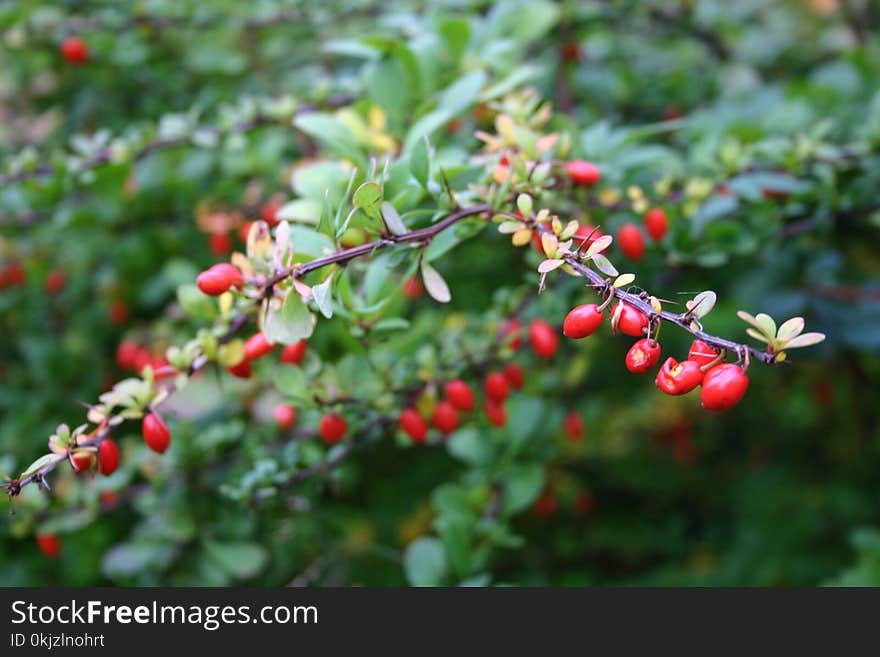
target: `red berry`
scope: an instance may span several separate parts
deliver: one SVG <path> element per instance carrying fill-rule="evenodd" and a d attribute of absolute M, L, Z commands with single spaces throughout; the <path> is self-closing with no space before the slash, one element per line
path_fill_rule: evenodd
<path fill-rule="evenodd" d="M 495 401 L 489 399 L 485 401 L 484 410 L 487 418 L 492 425 L 498 427 L 503 427 L 506 423 L 506 409 L 504 403 Z"/>
<path fill-rule="evenodd" d="M 297 414 L 296 410 L 293 406 L 285 404 L 279 404 L 274 407 L 273 412 L 273 417 L 276 424 L 281 430 L 286 431 L 293 427 L 297 418 Z"/>
<path fill-rule="evenodd" d="M 428 430 L 428 426 L 426 422 L 419 412 L 414 408 L 407 408 L 401 412 L 399 419 L 399 426 L 401 430 L 409 436 L 413 443 L 420 444 L 424 443 Z"/>
<path fill-rule="evenodd" d="M 25 281 L 26 276 L 25 271 L 21 264 L 13 261 L 6 264 L 1 275 L 6 285 L 15 286 L 22 285 Z"/>
<path fill-rule="evenodd" d="M 212 233 L 209 238 L 209 247 L 212 253 L 219 257 L 227 255 L 232 247 L 231 239 L 228 233 Z"/>
<path fill-rule="evenodd" d="M 89 59 L 89 54 L 87 46 L 83 40 L 77 36 L 70 36 L 62 44 L 60 49 L 62 57 L 67 61 L 74 64 L 85 64 Z"/>
<path fill-rule="evenodd" d="M 509 393 L 509 387 L 508 382 L 504 375 L 498 372 L 492 372 L 487 375 L 484 385 L 484 391 L 487 397 L 493 401 L 498 402 L 503 402 L 507 397 Z"/>
<path fill-rule="evenodd" d="M 659 342 L 649 338 L 644 338 L 634 343 L 626 354 L 625 361 L 626 366 L 629 371 L 635 373 L 644 373 L 657 364 L 661 355 L 661 347 Z"/>
<path fill-rule="evenodd" d="M 260 332 L 253 335 L 245 342 L 244 349 L 245 358 L 249 360 L 255 360 L 271 352 L 277 345 L 270 343 L 264 333 Z"/>
<path fill-rule="evenodd" d="M 239 363 L 233 366 L 227 368 L 229 372 L 238 378 L 247 379 L 251 377 L 252 373 L 252 365 L 250 361 L 245 358 Z"/>
<path fill-rule="evenodd" d="M 171 436 L 169 429 L 162 418 L 156 412 L 152 412 L 143 417 L 142 428 L 142 432 L 143 438 L 148 447 L 154 451 L 160 453 L 165 452 L 170 444 Z"/>
<path fill-rule="evenodd" d="M 456 379 L 447 383 L 444 387 L 444 394 L 449 403 L 456 409 L 464 411 L 469 411 L 473 409 L 474 405 L 474 395 L 469 385 L 461 379 Z"/>
<path fill-rule="evenodd" d="M 325 443 L 330 444 L 338 443 L 344 436 L 347 430 L 347 422 L 344 417 L 336 413 L 328 413 L 322 417 L 319 427 L 319 432 Z"/>
<path fill-rule="evenodd" d="M 417 299 L 423 294 L 424 288 L 422 282 L 416 275 L 407 279 L 402 286 L 402 291 L 406 297 L 413 300 Z"/>
<path fill-rule="evenodd" d="M 217 296 L 227 291 L 233 286 L 240 287 L 243 283 L 243 278 L 241 273 L 237 268 L 230 264 L 226 263 L 219 263 L 200 273 L 197 279 L 197 284 L 200 290 L 204 293 L 213 296 Z"/>
<path fill-rule="evenodd" d="M 577 62 L 580 58 L 580 50 L 577 42 L 567 42 L 562 45 L 561 52 L 562 60 L 570 62 Z"/>
<path fill-rule="evenodd" d="M 533 508 L 535 515 L 542 518 L 547 518 L 555 514 L 558 508 L 558 503 L 556 498 L 551 491 L 545 491 L 538 498 Z"/>
<path fill-rule="evenodd" d="M 585 338 L 595 332 L 601 324 L 604 318 L 604 312 L 600 311 L 596 304 L 584 304 L 573 308 L 567 315 L 563 324 L 563 334 L 567 337 L 575 339 Z"/>
<path fill-rule="evenodd" d="M 641 337 L 645 334 L 649 324 L 647 316 L 637 309 L 625 303 L 618 302 L 612 310 L 612 318 L 618 311 L 618 307 L 622 307 L 617 323 L 616 330 L 627 335 L 634 337 Z"/>
<path fill-rule="evenodd" d="M 436 404 L 432 418 L 433 425 L 443 434 L 448 434 L 456 430 L 459 424 L 459 418 L 456 409 L 453 404 L 447 401 L 441 401 Z"/>
<path fill-rule="evenodd" d="M 61 268 L 53 268 L 47 275 L 44 282 L 44 288 L 46 293 L 50 295 L 56 295 L 62 290 L 66 283 L 66 274 Z"/>
<path fill-rule="evenodd" d="M 133 362 L 133 369 L 138 372 L 142 371 L 144 367 L 151 364 L 152 360 L 152 356 L 147 348 L 139 346 Z"/>
<path fill-rule="evenodd" d="M 513 350 L 518 350 L 522 344 L 520 323 L 516 318 L 503 321 L 499 332 L 501 341 Z"/>
<path fill-rule="evenodd" d="M 285 345 L 282 351 L 280 359 L 282 363 L 299 365 L 303 360 L 307 347 L 307 341 L 302 339 L 296 343 L 291 345 Z"/>
<path fill-rule="evenodd" d="M 61 544 L 57 535 L 48 533 L 36 533 L 36 542 L 39 549 L 45 556 L 52 558 L 57 557 L 61 551 Z"/>
<path fill-rule="evenodd" d="M 645 227 L 651 238 L 655 241 L 661 241 L 666 234 L 668 229 L 668 220 L 665 211 L 661 208 L 651 208 L 645 215 Z"/>
<path fill-rule="evenodd" d="M 748 387 L 749 381 L 748 377 L 740 366 L 730 363 L 723 363 L 710 368 L 704 375 L 701 392 L 701 402 L 703 407 L 711 411 L 720 411 L 728 409 L 736 405 L 744 395 Z"/>
<path fill-rule="evenodd" d="M 71 462 L 73 469 L 76 474 L 81 474 L 89 470 L 93 464 L 94 456 L 94 452 L 86 450 L 76 450 L 71 455 Z"/>
<path fill-rule="evenodd" d="M 578 442 L 582 440 L 584 433 L 584 425 L 583 420 L 580 414 L 574 411 L 567 413 L 564 419 L 564 428 L 567 438 L 573 442 Z"/>
<path fill-rule="evenodd" d="M 128 317 L 129 312 L 127 304 L 121 300 L 114 300 L 111 304 L 109 310 L 109 316 L 112 323 L 118 326 L 124 324 Z"/>
<path fill-rule="evenodd" d="M 120 459 L 120 455 L 118 447 L 114 440 L 110 438 L 105 438 L 100 444 L 98 452 L 98 465 L 100 473 L 106 476 L 113 474 L 118 467 Z"/>
<path fill-rule="evenodd" d="M 573 502 L 573 508 L 576 514 L 581 515 L 588 515 L 595 507 L 595 497 L 588 491 L 583 491 L 576 496 Z"/>
<path fill-rule="evenodd" d="M 543 246 L 542 233 L 539 229 L 532 232 L 532 243 L 536 251 L 542 256 L 546 256 Z M 552 226 L 551 222 L 544 222 L 539 225 L 546 231 L 552 233 Z"/>
<path fill-rule="evenodd" d="M 280 207 L 279 204 L 272 202 L 267 202 L 262 205 L 260 209 L 260 215 L 262 220 L 273 226 L 278 223 L 277 217 L 277 213 Z"/>
<path fill-rule="evenodd" d="M 116 351 L 116 364 L 122 369 L 133 369 L 141 346 L 130 340 L 123 340 L 119 345 Z"/>
<path fill-rule="evenodd" d="M 600 181 L 601 177 L 601 171 L 596 165 L 590 162 L 581 160 L 570 161 L 566 166 L 567 172 L 571 180 L 578 185 L 594 185 Z"/>
<path fill-rule="evenodd" d="M 514 388 L 521 389 L 524 387 L 525 379 L 525 375 L 523 369 L 518 364 L 510 363 L 505 368 L 503 374 L 508 383 Z"/>
<path fill-rule="evenodd" d="M 692 360 L 685 360 L 680 363 L 670 356 L 661 367 L 657 374 L 655 381 L 659 389 L 668 395 L 684 395 L 699 386 L 704 377 L 700 364 Z"/>
<path fill-rule="evenodd" d="M 541 319 L 533 321 L 529 327 L 529 337 L 530 343 L 535 353 L 541 358 L 548 359 L 553 357 L 558 347 L 559 341 L 559 337 L 556 331 L 549 323 Z"/>
<path fill-rule="evenodd" d="M 694 340 L 690 348 L 688 355 L 688 360 L 694 361 L 701 366 L 707 365 L 713 361 L 718 357 L 719 352 L 701 340 Z"/>
<path fill-rule="evenodd" d="M 624 255 L 632 260 L 640 260 L 643 256 L 645 252 L 645 243 L 643 235 L 641 231 L 635 224 L 627 223 L 620 227 L 617 234 L 617 241 L 620 248 Z"/>

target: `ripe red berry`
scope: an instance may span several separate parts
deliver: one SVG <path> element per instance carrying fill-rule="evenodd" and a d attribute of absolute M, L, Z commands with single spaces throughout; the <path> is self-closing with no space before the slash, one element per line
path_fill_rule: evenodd
<path fill-rule="evenodd" d="M 69 62 L 77 65 L 86 63 L 89 59 L 89 54 L 87 46 L 83 40 L 77 36 L 70 36 L 62 44 L 60 50 L 62 57 Z"/>
<path fill-rule="evenodd" d="M 547 518 L 552 516 L 558 511 L 558 502 L 554 494 L 549 491 L 544 491 L 539 497 L 535 503 L 533 509 L 536 516 L 543 518 Z"/>
<path fill-rule="evenodd" d="M 632 260 L 640 260 L 643 256 L 645 252 L 645 244 L 644 237 L 640 229 L 634 224 L 630 223 L 626 223 L 618 229 L 617 238 L 618 245 L 625 256 Z"/>
<path fill-rule="evenodd" d="M 286 404 L 279 404 L 274 407 L 273 412 L 273 417 L 276 424 L 281 430 L 286 431 L 293 427 L 297 418 L 297 414 L 296 410 L 293 406 Z"/>
<path fill-rule="evenodd" d="M 503 375 L 512 388 L 521 389 L 524 387 L 525 379 L 525 375 L 523 369 L 518 364 L 510 363 L 504 368 Z"/>
<path fill-rule="evenodd" d="M 57 268 L 53 268 L 47 275 L 44 281 L 44 288 L 46 293 L 50 295 L 56 295 L 64 288 L 67 278 L 64 270 Z"/>
<path fill-rule="evenodd" d="M 170 444 L 171 436 L 169 429 L 162 418 L 156 412 L 151 412 L 144 417 L 142 423 L 142 432 L 143 438 L 148 447 L 154 451 L 160 453 L 164 453 Z"/>
<path fill-rule="evenodd" d="M 423 293 L 424 287 L 420 279 L 416 276 L 412 276 L 405 281 L 402 286 L 402 291 L 407 298 L 415 300 L 419 298 Z"/>
<path fill-rule="evenodd" d="M 344 417 L 336 413 L 328 413 L 322 417 L 319 427 L 319 432 L 324 442 L 331 445 L 339 442 L 344 436 L 347 430 L 347 422 Z"/>
<path fill-rule="evenodd" d="M 704 377 L 700 364 L 692 360 L 685 360 L 679 363 L 673 357 L 669 357 L 663 364 L 657 374 L 655 381 L 659 389 L 668 395 L 684 395 L 699 386 Z"/>
<path fill-rule="evenodd" d="M 137 360 L 141 347 L 136 343 L 130 340 L 123 340 L 119 345 L 116 352 L 116 364 L 122 369 L 133 369 Z"/>
<path fill-rule="evenodd" d="M 730 363 L 723 363 L 710 368 L 704 375 L 701 392 L 701 402 L 703 407 L 711 411 L 720 411 L 728 409 L 737 404 L 746 392 L 749 384 L 749 378 L 740 366 Z"/>
<path fill-rule="evenodd" d="M 296 343 L 291 345 L 285 345 L 282 350 L 280 359 L 282 363 L 299 365 L 303 361 L 307 347 L 307 341 L 302 339 Z"/>
<path fill-rule="evenodd" d="M 24 269 L 20 263 L 13 261 L 7 263 L 0 274 L 0 279 L 3 279 L 3 285 L 0 285 L 0 289 L 6 285 L 13 286 L 17 286 L 21 285 L 25 282 L 26 274 Z"/>
<path fill-rule="evenodd" d="M 109 316 L 111 323 L 118 326 L 124 324 L 128 317 L 129 312 L 127 304 L 121 300 L 114 300 L 111 304 L 109 310 Z"/>
<path fill-rule="evenodd" d="M 509 393 L 509 387 L 508 382 L 502 373 L 496 372 L 492 372 L 487 375 L 484 384 L 484 390 L 486 397 L 495 402 L 503 402 L 507 397 Z"/>
<path fill-rule="evenodd" d="M 399 426 L 402 431 L 407 434 L 412 441 L 417 444 L 424 443 L 428 430 L 428 426 L 426 422 L 419 412 L 414 408 L 407 408 L 402 411 L 399 418 Z"/>
<path fill-rule="evenodd" d="M 85 450 L 77 450 L 72 453 L 70 458 L 73 470 L 77 474 L 81 474 L 91 469 L 94 458 L 94 452 Z"/>
<path fill-rule="evenodd" d="M 239 378 L 248 379 L 252 374 L 252 365 L 250 361 L 245 358 L 238 364 L 227 368 L 230 373 Z"/>
<path fill-rule="evenodd" d="M 582 440 L 584 433 L 584 425 L 582 417 L 578 412 L 573 411 L 566 414 L 564 421 L 564 427 L 565 433 L 568 439 L 573 442 L 578 442 Z"/>
<path fill-rule="evenodd" d="M 469 411 L 473 409 L 474 405 L 474 395 L 469 385 L 461 379 L 455 379 L 445 384 L 444 389 L 444 394 L 449 403 L 456 409 L 464 411 Z"/>
<path fill-rule="evenodd" d="M 489 399 L 485 401 L 484 410 L 487 418 L 492 425 L 498 427 L 503 427 L 506 423 L 506 409 L 503 402 L 499 402 Z"/>
<path fill-rule="evenodd" d="M 563 334 L 567 337 L 575 339 L 585 338 L 595 332 L 601 324 L 604 318 L 604 312 L 600 311 L 596 304 L 584 304 L 576 307 L 571 310 L 564 319 L 563 328 Z"/>
<path fill-rule="evenodd" d="M 694 361 L 701 366 L 707 365 L 713 361 L 718 357 L 719 352 L 700 339 L 693 341 L 688 354 L 688 360 Z"/>
<path fill-rule="evenodd" d="M 228 233 L 212 233 L 209 238 L 209 247 L 212 253 L 218 257 L 222 257 L 228 254 L 232 247 L 232 242 Z"/>
<path fill-rule="evenodd" d="M 272 202 L 265 202 L 260 209 L 260 215 L 262 220 L 273 226 L 278 223 L 277 217 L 277 213 L 280 207 L 279 204 Z"/>
<path fill-rule="evenodd" d="M 442 434 L 448 434 L 456 430 L 459 424 L 459 418 L 455 407 L 448 401 L 440 401 L 436 404 L 432 418 L 432 423 Z"/>
<path fill-rule="evenodd" d="M 237 268 L 230 264 L 226 263 L 219 263 L 200 273 L 197 279 L 197 284 L 200 290 L 204 293 L 213 296 L 217 296 L 227 291 L 233 286 L 240 287 L 243 283 L 243 278 L 241 273 Z"/>
<path fill-rule="evenodd" d="M 260 332 L 253 335 L 245 342 L 244 349 L 245 358 L 249 360 L 255 360 L 271 352 L 277 345 L 270 343 L 264 333 Z"/>
<path fill-rule="evenodd" d="M 650 208 L 645 215 L 645 227 L 651 238 L 655 241 L 661 241 L 668 231 L 668 220 L 665 211 L 661 208 Z"/>
<path fill-rule="evenodd" d="M 594 185 L 600 181 L 601 177 L 601 171 L 596 165 L 590 162 L 581 160 L 576 160 L 567 163 L 566 167 L 568 175 L 573 182 L 579 185 Z"/>
<path fill-rule="evenodd" d="M 100 444 L 98 452 L 98 466 L 100 473 L 106 476 L 113 474 L 118 467 L 120 459 L 120 455 L 118 447 L 115 441 L 110 438 L 105 438 Z"/>
<path fill-rule="evenodd" d="M 502 324 L 499 332 L 502 343 L 508 346 L 514 351 L 519 349 L 522 343 L 520 322 L 516 318 L 505 320 Z"/>
<path fill-rule="evenodd" d="M 61 553 L 61 544 L 57 535 L 49 533 L 36 533 L 36 542 L 39 549 L 44 555 L 50 558 L 55 558 Z"/>
<path fill-rule="evenodd" d="M 541 319 L 533 321 L 529 327 L 529 337 L 530 343 L 535 353 L 541 358 L 548 359 L 553 357 L 558 347 L 559 341 L 559 337 L 556 331 L 549 323 Z"/>
<path fill-rule="evenodd" d="M 661 347 L 659 342 L 649 338 L 644 338 L 634 343 L 628 351 L 625 358 L 625 363 L 628 370 L 634 373 L 644 373 L 658 363 L 661 353 Z"/>
<path fill-rule="evenodd" d="M 637 309 L 628 304 L 618 302 L 612 310 L 612 318 L 618 311 L 618 307 L 622 307 L 617 323 L 616 330 L 627 335 L 634 337 L 641 337 L 645 334 L 649 324 L 647 316 Z"/>

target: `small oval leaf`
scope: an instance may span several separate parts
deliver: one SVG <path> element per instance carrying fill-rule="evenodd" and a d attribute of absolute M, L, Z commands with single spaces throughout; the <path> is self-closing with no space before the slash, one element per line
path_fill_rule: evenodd
<path fill-rule="evenodd" d="M 421 268 L 422 277 L 425 288 L 429 295 L 437 301 L 443 303 L 448 303 L 451 299 L 451 294 L 447 284 L 440 274 L 428 263 L 423 261 Z"/>

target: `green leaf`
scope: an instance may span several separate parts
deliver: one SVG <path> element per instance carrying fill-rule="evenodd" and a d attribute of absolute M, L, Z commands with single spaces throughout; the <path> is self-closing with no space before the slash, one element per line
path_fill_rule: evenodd
<path fill-rule="evenodd" d="M 410 170 L 412 174 L 422 187 L 427 191 L 430 174 L 430 143 L 426 135 L 423 138 L 416 141 L 410 154 L 409 161 Z"/>
<path fill-rule="evenodd" d="M 128 543 L 117 544 L 105 552 L 101 560 L 101 569 L 104 575 L 111 579 L 131 577 L 147 570 L 161 568 L 170 563 L 176 551 L 175 544 L 168 542 L 156 542 Z"/>
<path fill-rule="evenodd" d="M 315 112 L 300 114 L 293 121 L 294 126 L 319 142 L 330 151 L 363 165 L 363 155 L 359 148 L 356 138 L 344 124 L 331 114 Z"/>
<path fill-rule="evenodd" d="M 407 229 L 394 206 L 386 202 L 381 204 L 381 214 L 385 224 L 393 235 L 402 235 L 406 233 Z"/>
<path fill-rule="evenodd" d="M 776 337 L 776 324 L 772 317 L 764 313 L 760 313 L 755 316 L 755 320 L 758 325 L 760 330 L 766 335 L 771 338 Z"/>
<path fill-rule="evenodd" d="M 600 271 L 608 276 L 617 276 L 619 272 L 610 261 L 607 257 L 599 253 L 597 253 L 591 256 L 592 261 Z"/>
<path fill-rule="evenodd" d="M 441 21 L 438 26 L 438 32 L 444 40 L 452 56 L 453 61 L 458 61 L 464 52 L 470 39 L 471 33 L 470 22 L 464 18 L 455 17 L 457 18 L 448 18 Z"/>
<path fill-rule="evenodd" d="M 494 448 L 484 435 L 472 427 L 465 427 L 455 432 L 447 442 L 447 448 L 451 455 L 464 462 L 476 466 L 491 462 L 495 452 Z"/>
<path fill-rule="evenodd" d="M 300 340 L 311 337 L 314 327 L 313 316 L 303 300 L 292 288 L 287 294 L 280 309 L 271 308 L 267 313 L 262 325 L 262 330 L 270 341 L 279 344 L 294 344 Z"/>
<path fill-rule="evenodd" d="M 377 219 L 380 218 L 380 208 L 382 203 L 383 195 L 382 187 L 378 183 L 372 182 L 365 182 L 358 187 L 352 198 L 352 203 L 354 207 L 362 210 L 369 216 Z"/>
<path fill-rule="evenodd" d="M 437 301 L 443 303 L 448 303 L 451 299 L 451 293 L 445 281 L 439 273 L 423 259 L 421 267 L 421 273 L 425 288 L 429 295 Z"/>
<path fill-rule="evenodd" d="M 53 453 L 48 453 L 39 458 L 29 465 L 27 469 L 21 474 L 21 478 L 29 476 L 33 474 L 45 466 L 58 461 L 60 457 Z"/>
<path fill-rule="evenodd" d="M 732 213 L 739 207 L 739 201 L 735 196 L 715 195 L 706 199 L 701 205 L 692 219 L 692 229 L 695 237 L 702 234 L 708 224 L 716 220 Z"/>
<path fill-rule="evenodd" d="M 502 500 L 502 504 L 505 515 L 511 515 L 530 507 L 539 496 L 544 485 L 544 475 L 542 467 L 538 464 L 531 464 L 522 466 L 511 467 L 503 480 L 504 486 Z"/>
<path fill-rule="evenodd" d="M 223 543 L 211 540 L 205 540 L 203 544 L 204 553 L 214 564 L 229 575 L 237 579 L 249 579 L 255 576 L 264 568 L 268 561 L 268 553 L 260 544 L 251 542 Z"/>
<path fill-rule="evenodd" d="M 801 334 L 805 326 L 805 322 L 803 317 L 794 317 L 784 322 L 779 328 L 776 335 L 777 339 L 784 340 L 789 340 Z"/>
<path fill-rule="evenodd" d="M 209 296 L 201 292 L 195 284 L 185 284 L 177 287 L 177 298 L 178 302 L 185 312 L 191 317 L 199 319 L 214 320 L 217 316 L 219 311 L 216 302 Z"/>
<path fill-rule="evenodd" d="M 422 537 L 414 541 L 408 546 L 404 556 L 404 571 L 411 586 L 438 586 L 442 584 L 447 573 L 446 558 L 442 544 L 435 538 Z"/>
<path fill-rule="evenodd" d="M 334 271 L 326 280 L 312 288 L 312 292 L 315 302 L 323 316 L 329 319 L 333 317 L 332 296 L 332 283 L 335 273 Z"/>
<path fill-rule="evenodd" d="M 825 334 L 816 332 L 809 332 L 798 336 L 789 341 L 785 345 L 785 349 L 799 348 L 812 346 L 825 340 Z"/>
<path fill-rule="evenodd" d="M 310 399 L 307 385 L 307 381 L 305 373 L 299 366 L 291 364 L 286 364 L 276 368 L 274 375 L 274 383 L 277 389 L 283 394 L 291 399 L 300 401 Z"/>
<path fill-rule="evenodd" d="M 410 129 L 405 139 L 404 152 L 410 152 L 417 142 L 435 130 L 440 128 L 457 115 L 469 107 L 477 98 L 480 91 L 485 84 L 487 79 L 486 73 L 482 71 L 475 71 L 464 76 L 449 86 L 441 93 L 438 103 L 437 109 L 421 117 Z"/>
<path fill-rule="evenodd" d="M 334 250 L 334 244 L 332 240 L 325 235 L 309 227 L 298 225 L 290 225 L 290 235 L 294 253 L 298 255 L 305 255 L 316 258 L 326 255 Z"/>

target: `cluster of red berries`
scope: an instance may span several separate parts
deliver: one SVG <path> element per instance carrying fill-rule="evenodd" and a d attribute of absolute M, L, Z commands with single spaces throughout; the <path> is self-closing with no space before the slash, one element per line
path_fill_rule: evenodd
<path fill-rule="evenodd" d="M 555 516 L 559 510 L 559 501 L 553 491 L 548 489 L 542 492 L 532 507 L 532 511 L 538 518 L 545 519 Z M 583 490 L 571 499 L 571 507 L 575 514 L 580 516 L 587 515 L 592 512 L 596 505 L 595 499 L 592 493 L 586 490 Z"/>
<path fill-rule="evenodd" d="M 671 395 L 683 395 L 701 386 L 701 402 L 704 408 L 714 411 L 726 410 L 737 404 L 747 390 L 749 380 L 743 369 L 736 364 L 720 362 L 719 353 L 703 341 L 697 339 L 691 346 L 687 360 L 678 363 L 672 356 L 664 362 L 656 376 L 656 385 L 664 392 Z M 661 355 L 661 347 L 658 341 L 646 336 L 649 326 L 648 318 L 639 310 L 620 301 L 612 312 L 612 316 L 619 311 L 617 330 L 627 335 L 640 338 L 628 351 L 625 360 L 626 369 L 634 373 L 645 373 L 658 363 Z M 569 312 L 563 323 L 563 334 L 572 339 L 582 339 L 596 331 L 603 322 L 604 312 L 595 304 L 585 304 L 576 307 Z"/>
<path fill-rule="evenodd" d="M 163 354 L 154 354 L 146 347 L 132 340 L 126 340 L 121 341 L 116 351 L 116 363 L 121 369 L 139 373 L 148 365 L 152 367 L 156 380 L 169 376 L 173 376 L 175 372 Z"/>
<path fill-rule="evenodd" d="M 616 241 L 624 255 L 631 260 L 640 260 L 644 255 L 646 248 L 645 239 L 641 228 L 633 223 L 629 222 L 624 224 L 618 229 Z M 668 231 L 668 219 L 664 209 L 655 207 L 648 210 L 644 218 L 645 229 L 653 241 L 658 242 L 662 240 Z"/>
<path fill-rule="evenodd" d="M 264 333 L 258 332 L 245 341 L 243 359 L 235 365 L 228 367 L 228 371 L 236 377 L 247 379 L 252 375 L 252 362 L 261 358 L 272 352 L 278 345 L 271 343 Z M 280 363 L 299 365 L 305 356 L 308 343 L 304 340 L 300 340 L 296 343 L 284 346 L 281 352 Z"/>

